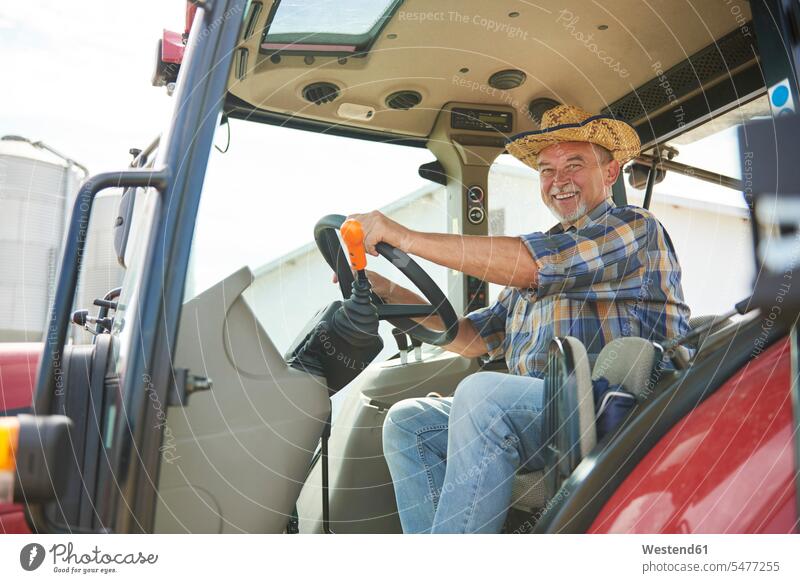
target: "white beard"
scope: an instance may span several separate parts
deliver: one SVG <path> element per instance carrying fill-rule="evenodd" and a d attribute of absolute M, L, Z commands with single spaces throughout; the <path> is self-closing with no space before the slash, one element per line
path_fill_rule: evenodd
<path fill-rule="evenodd" d="M 555 203 L 552 201 L 552 197 L 562 193 L 562 189 L 553 186 L 548 193 L 548 197 L 546 197 L 546 205 L 561 223 L 571 223 L 576 221 L 582 217 L 588 212 L 585 204 L 582 199 L 576 206 L 573 212 L 567 215 L 562 214 L 557 208 Z M 575 191 L 574 185 L 573 187 L 567 187 L 564 191 Z M 577 191 L 576 197 L 580 195 L 580 191 Z"/>

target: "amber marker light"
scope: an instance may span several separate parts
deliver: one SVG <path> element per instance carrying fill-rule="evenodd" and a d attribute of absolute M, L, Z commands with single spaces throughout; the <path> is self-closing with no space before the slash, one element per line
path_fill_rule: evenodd
<path fill-rule="evenodd" d="M 4 417 L 0 419 L 0 503 L 9 503 L 13 501 L 13 496 L 16 466 L 16 454 L 19 438 L 19 422 L 17 418 L 13 417 Z"/>

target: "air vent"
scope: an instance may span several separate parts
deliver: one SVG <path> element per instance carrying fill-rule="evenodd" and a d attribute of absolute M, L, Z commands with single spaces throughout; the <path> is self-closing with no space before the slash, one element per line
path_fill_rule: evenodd
<path fill-rule="evenodd" d="M 236 78 L 239 80 L 243 80 L 247 73 L 247 67 L 249 51 L 245 47 L 237 50 L 236 67 Z"/>
<path fill-rule="evenodd" d="M 494 73 L 489 80 L 489 85 L 494 88 L 504 90 L 512 89 L 520 86 L 526 79 L 526 74 L 519 70 L 509 69 Z"/>
<path fill-rule="evenodd" d="M 317 82 L 309 85 L 304 88 L 302 93 L 304 98 L 308 101 L 317 105 L 319 105 L 333 101 L 338 98 L 340 89 L 335 84 L 327 82 Z"/>
<path fill-rule="evenodd" d="M 389 108 L 399 110 L 407 110 L 416 106 L 421 102 L 422 98 L 421 94 L 418 92 L 410 90 L 401 90 L 393 93 L 386 98 L 386 104 Z"/>
<path fill-rule="evenodd" d="M 250 38 L 256 29 L 256 25 L 262 9 L 262 4 L 259 2 L 254 2 L 251 6 L 248 20 L 244 35 L 244 39 L 246 40 Z"/>
<path fill-rule="evenodd" d="M 706 89 L 723 80 L 730 80 L 732 72 L 756 60 L 752 38 L 737 29 L 665 71 L 657 70 L 654 78 L 605 108 L 602 112 L 632 124 L 637 124 L 647 119 L 650 114 L 668 106 L 677 107 L 683 100 L 697 91 Z M 748 27 L 752 31 L 752 23 Z"/>
<path fill-rule="evenodd" d="M 529 103 L 528 110 L 530 117 L 537 125 L 541 126 L 542 117 L 545 112 L 561 104 L 557 101 L 550 98 L 538 98 L 533 100 Z"/>

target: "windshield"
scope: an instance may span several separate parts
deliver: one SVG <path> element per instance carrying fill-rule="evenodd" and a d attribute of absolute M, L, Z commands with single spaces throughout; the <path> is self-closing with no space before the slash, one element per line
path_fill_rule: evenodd
<path fill-rule="evenodd" d="M 369 142 L 240 121 L 230 120 L 230 144 L 226 153 L 227 127 L 218 128 L 216 148 L 212 149 L 194 236 L 186 294 L 187 299 L 208 288 L 247 264 L 256 277 L 246 295 L 264 328 L 282 353 L 320 306 L 342 297 L 337 286 L 332 283 L 332 272 L 312 242 L 315 222 L 327 214 L 348 214 L 380 209 L 398 221 L 430 230 L 444 230 L 446 217 L 443 197 L 435 200 L 430 193 L 442 188 L 419 177 L 417 167 L 433 159 L 426 149 Z M 369 257 L 368 268 L 403 282 L 401 274 L 384 259 Z M 446 281 L 444 268 L 426 266 L 441 285 Z"/>

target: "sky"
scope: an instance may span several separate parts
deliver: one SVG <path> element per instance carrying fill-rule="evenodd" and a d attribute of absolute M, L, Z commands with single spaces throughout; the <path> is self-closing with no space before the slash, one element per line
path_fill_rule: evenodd
<path fill-rule="evenodd" d="M 92 173 L 118 168 L 130 161 L 129 148 L 145 146 L 158 134 L 170 112 L 171 102 L 164 90 L 150 86 L 156 44 L 164 26 L 182 31 L 182 1 L 146 0 L 134 4 L 113 0 L 84 0 L 73 2 L 26 0 L 0 3 L 0 133 L 21 135 L 34 140 L 41 140 L 88 167 Z"/>
<path fill-rule="evenodd" d="M 185 3 L 181 0 L 142 0 L 134 5 L 118 0 L 82 0 L 78 3 L 30 0 L 0 3 L 0 135 L 14 134 L 44 142 L 87 167 L 93 173 L 124 168 L 130 162 L 129 148 L 145 148 L 166 126 L 174 104 L 163 87 L 151 86 L 156 45 L 163 28 L 183 31 Z M 233 120 L 228 154 L 213 151 L 195 234 L 197 283 L 210 283 L 245 263 L 254 268 L 310 241 L 314 222 L 327 213 L 349 214 L 378 208 L 426 184 L 417 174 L 418 165 L 433 160 L 433 155 L 423 149 L 381 145 Z M 227 128 L 220 128 L 217 143 L 224 148 Z"/>
<path fill-rule="evenodd" d="M 130 160 L 129 148 L 147 146 L 165 127 L 174 104 L 163 87 L 151 86 L 156 44 L 163 29 L 184 30 L 184 0 L 143 0 L 134 4 L 117 0 L 83 0 L 73 3 L 51 0 L 27 0 L 0 4 L 0 135 L 15 134 L 44 142 L 88 167 L 91 173 L 124 168 Z M 195 233 L 195 279 L 200 289 L 246 263 L 255 268 L 310 241 L 314 223 L 325 214 L 362 212 L 381 207 L 427 184 L 416 172 L 419 165 L 434 159 L 428 150 L 378 144 L 233 120 L 230 147 L 226 155 L 213 150 Z M 704 165 L 735 173 L 736 145 L 730 134 L 716 137 L 709 143 L 682 147 L 682 160 L 700 154 Z M 691 197 L 722 196 L 735 205 L 737 193 L 708 191 L 700 182 L 671 176 L 660 186 Z M 226 127 L 217 134 L 218 146 L 225 147 Z M 501 163 L 516 165 L 511 156 L 500 156 Z"/>

